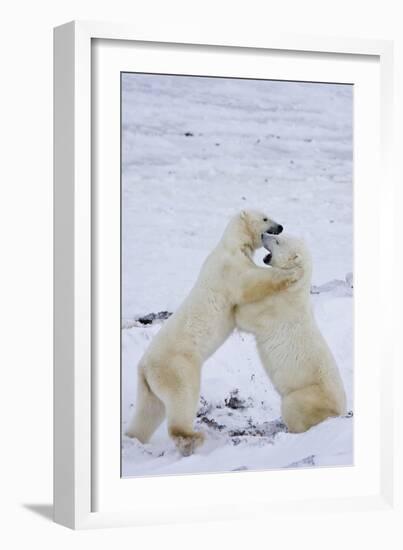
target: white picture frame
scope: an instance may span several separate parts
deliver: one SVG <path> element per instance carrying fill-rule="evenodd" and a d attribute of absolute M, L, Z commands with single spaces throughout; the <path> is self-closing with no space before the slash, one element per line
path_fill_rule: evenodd
<path fill-rule="evenodd" d="M 109 454 L 105 444 L 112 431 L 99 436 L 105 425 L 115 425 L 101 418 L 97 401 L 106 388 L 116 388 L 116 377 L 99 385 L 96 374 L 97 349 L 93 333 L 115 307 L 112 302 L 109 310 L 99 305 L 99 284 L 108 285 L 117 276 L 112 273 L 103 282 L 95 281 L 99 265 L 96 252 L 102 227 L 98 224 L 105 198 L 99 202 L 94 187 L 94 174 L 99 170 L 92 157 L 92 148 L 96 139 L 92 126 L 97 106 L 93 104 L 94 84 L 94 48 L 98 41 L 114 41 L 115 46 L 125 48 L 138 44 L 149 46 L 156 61 L 170 45 L 202 57 L 204 51 L 218 58 L 223 53 L 238 50 L 243 56 L 279 54 L 285 59 L 289 57 L 312 59 L 319 55 L 325 60 L 330 75 L 332 68 L 358 56 L 363 64 L 373 67 L 360 82 L 379 110 L 368 123 L 375 135 L 365 137 L 365 128 L 356 128 L 356 139 L 367 139 L 372 161 L 365 162 L 363 151 L 355 151 L 355 181 L 368 180 L 368 198 L 355 238 L 357 250 L 361 250 L 358 272 L 364 271 L 367 253 L 373 249 L 378 258 L 392 256 L 395 245 L 390 214 L 393 209 L 392 139 L 392 43 L 387 41 L 287 35 L 232 37 L 229 30 L 217 38 L 206 31 L 199 37 L 188 37 L 186 32 L 157 36 L 129 25 L 83 22 L 73 22 L 54 29 L 54 110 L 55 118 L 54 175 L 55 309 L 54 354 L 54 521 L 72 528 L 83 528 L 261 516 L 268 512 L 277 513 L 306 510 L 308 503 L 312 512 L 341 509 L 347 505 L 352 510 L 379 510 L 392 507 L 393 501 L 393 368 L 395 360 L 391 343 L 393 332 L 388 293 L 393 284 L 393 271 L 376 269 L 357 290 L 356 301 L 364 303 L 375 285 L 378 290 L 374 299 L 381 323 L 376 344 L 372 342 L 366 353 L 361 343 L 375 334 L 376 325 L 368 320 L 364 334 L 358 335 L 360 360 L 372 361 L 374 368 L 368 384 L 368 395 L 379 400 L 373 419 L 374 429 L 379 427 L 373 461 L 366 470 L 364 463 L 360 476 L 344 472 L 339 478 L 336 469 L 314 471 L 289 471 L 285 474 L 270 471 L 270 478 L 263 472 L 117 480 L 121 473 L 116 471 L 116 454 Z M 209 496 L 216 486 L 218 493 L 228 495 L 226 507 L 209 502 Z M 375 215 L 378 232 L 373 242 L 365 244 L 364 236 Z M 269 480 L 272 496 L 258 496 L 257 488 Z M 234 501 L 233 485 L 244 494 L 243 507 Z M 357 311 L 358 320 L 364 325 L 366 316 L 365 305 Z M 356 438 L 364 437 L 365 425 L 358 421 Z M 170 494 L 170 499 L 160 498 L 157 506 L 153 494 Z M 121 144 L 111 142 L 111 159 Z M 119 396 L 115 394 L 111 407 L 115 412 Z M 362 410 L 369 411 L 369 402 L 362 399 Z M 323 488 L 327 477 L 329 482 L 329 498 Z M 116 52 L 105 61 L 116 64 Z M 372 81 L 381 84 L 379 89 L 369 89 Z M 283 487 L 288 487 L 283 498 L 277 497 Z M 382 191 L 375 179 L 382 175 Z M 116 162 L 109 175 L 116 177 Z M 145 54 L 140 71 L 148 64 Z M 306 73 L 305 80 L 316 79 Z"/>

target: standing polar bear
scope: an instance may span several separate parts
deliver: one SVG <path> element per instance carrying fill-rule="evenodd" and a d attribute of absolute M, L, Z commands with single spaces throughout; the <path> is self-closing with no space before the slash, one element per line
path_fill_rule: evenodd
<path fill-rule="evenodd" d="M 300 267 L 268 269 L 256 266 L 252 260 L 253 251 L 261 246 L 263 234 L 279 234 L 283 228 L 263 213 L 247 210 L 237 215 L 230 221 L 218 245 L 208 257 L 191 292 L 178 310 L 170 317 L 157 334 L 138 364 L 138 387 L 135 413 L 126 434 L 146 443 L 166 415 L 169 433 L 183 455 L 190 455 L 203 441 L 203 434 L 192 430 L 199 400 L 201 368 L 206 359 L 216 351 L 234 329 L 234 306 L 249 303 L 286 288 L 297 280 L 300 275 Z"/>
<path fill-rule="evenodd" d="M 312 266 L 311 257 L 303 241 L 288 237 L 274 237 L 264 234 L 263 245 L 270 252 L 263 261 L 277 269 L 290 269 L 300 266 L 302 270 L 301 278 L 293 285 L 258 302 L 241 306 L 236 308 L 236 323 L 238 327 L 255 335 L 258 351 L 264 367 L 274 386 L 282 397 L 282 416 L 290 432 L 296 433 L 305 431 L 329 417 L 345 414 L 346 400 L 343 384 L 336 363 L 328 346 L 317 326 L 310 303 L 310 289 Z"/>

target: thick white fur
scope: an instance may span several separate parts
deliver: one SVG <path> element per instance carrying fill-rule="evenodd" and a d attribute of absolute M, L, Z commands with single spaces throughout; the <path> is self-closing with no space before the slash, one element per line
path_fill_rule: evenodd
<path fill-rule="evenodd" d="M 265 237 L 264 244 L 272 253 L 271 266 L 286 268 L 298 265 L 302 267 L 303 275 L 297 283 L 258 302 L 236 308 L 236 324 L 243 330 L 254 333 L 260 358 L 270 379 L 282 398 L 282 416 L 290 432 L 303 432 L 329 417 L 345 414 L 346 400 L 342 381 L 332 353 L 317 326 L 310 303 L 311 257 L 303 241 L 294 238 L 282 237 Z"/>
<path fill-rule="evenodd" d="M 138 368 L 138 389 L 135 414 L 127 431 L 128 436 L 135 437 L 142 442 L 147 442 L 166 415 L 168 422 L 168 431 L 182 454 L 189 455 L 203 440 L 203 434 L 192 429 L 198 404 L 202 363 L 226 340 L 234 327 L 234 306 L 260 299 L 293 283 L 300 275 L 298 267 L 289 269 L 269 269 L 257 267 L 251 259 L 254 250 L 261 246 L 261 235 L 277 225 L 263 213 L 255 211 L 243 211 L 230 221 L 220 242 L 206 260 L 192 290 L 181 306 L 162 327 L 140 361 Z"/>

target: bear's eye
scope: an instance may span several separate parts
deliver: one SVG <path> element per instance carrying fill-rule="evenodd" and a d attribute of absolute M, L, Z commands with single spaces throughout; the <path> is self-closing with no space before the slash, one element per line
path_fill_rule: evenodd
<path fill-rule="evenodd" d="M 266 218 L 263 218 L 263 221 L 266 222 L 268 221 L 268 218 L 264 217 Z"/>

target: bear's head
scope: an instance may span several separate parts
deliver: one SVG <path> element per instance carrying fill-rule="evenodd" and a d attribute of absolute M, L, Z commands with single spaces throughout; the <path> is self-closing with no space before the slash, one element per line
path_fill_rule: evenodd
<path fill-rule="evenodd" d="M 263 258 L 264 264 L 279 268 L 286 269 L 290 269 L 297 266 L 302 266 L 304 274 L 303 280 L 310 282 L 312 269 L 312 262 L 311 255 L 304 241 L 301 239 L 290 236 L 275 236 L 265 233 L 262 238 L 263 245 L 269 253 Z"/>
<path fill-rule="evenodd" d="M 239 215 L 239 218 L 242 225 L 242 229 L 252 249 L 259 248 L 262 244 L 263 235 L 269 234 L 278 235 L 283 231 L 283 226 L 276 222 L 263 212 L 256 210 L 242 210 Z"/>

